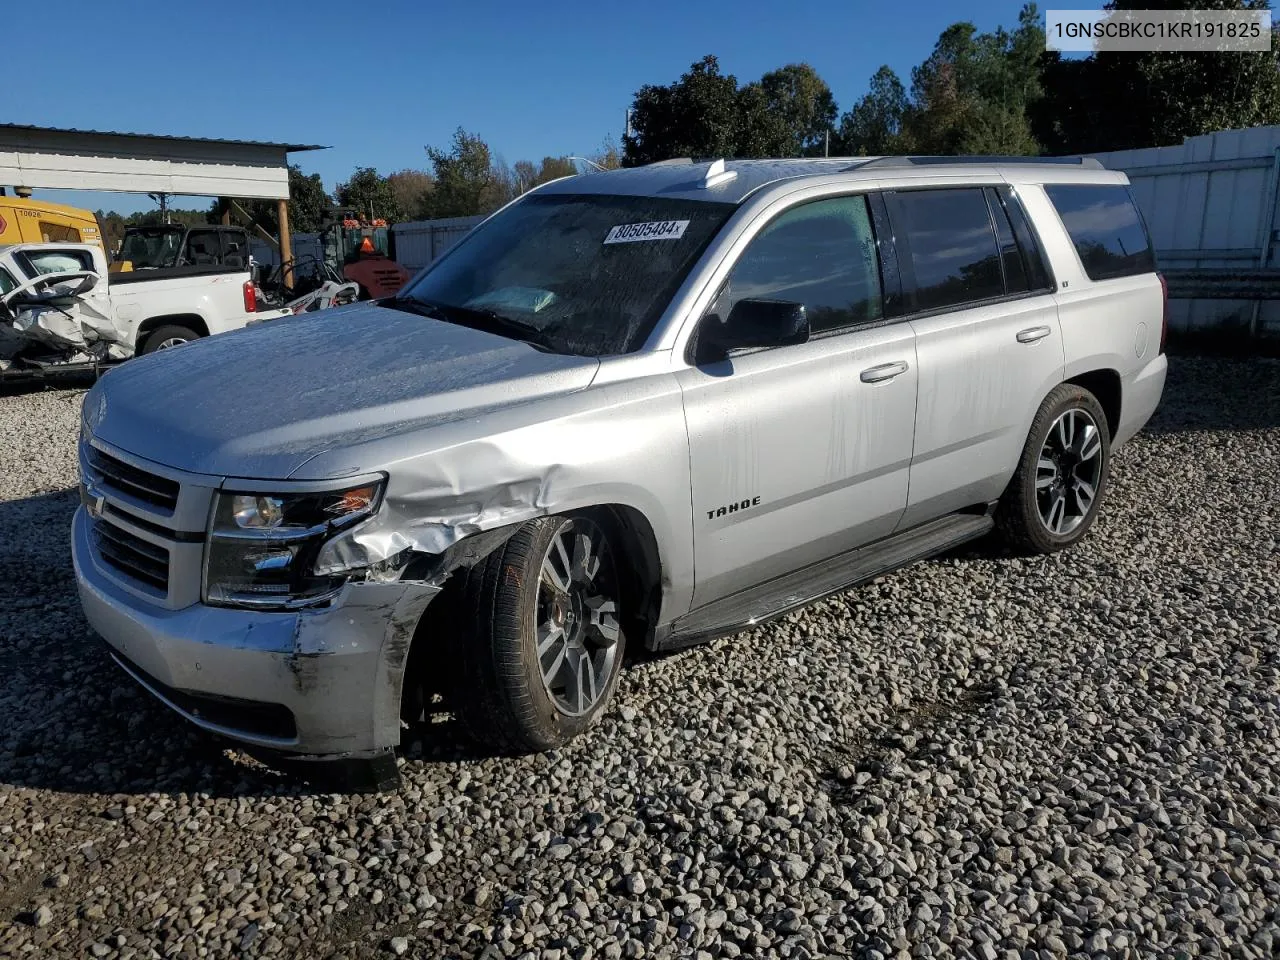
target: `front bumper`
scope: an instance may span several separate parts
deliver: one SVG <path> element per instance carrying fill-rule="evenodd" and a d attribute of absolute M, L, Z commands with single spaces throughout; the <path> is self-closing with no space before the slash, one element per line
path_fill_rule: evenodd
<path fill-rule="evenodd" d="M 327 608 L 282 613 L 212 607 L 197 603 L 170 610 L 125 591 L 104 571 L 92 545 L 89 516 L 82 505 L 73 520 L 72 551 L 80 599 L 89 623 L 106 641 L 118 663 L 162 702 L 201 728 L 257 747 L 316 758 L 354 758 L 378 755 L 399 743 L 401 690 L 406 658 L 418 620 L 440 587 L 415 582 L 349 583 Z"/>

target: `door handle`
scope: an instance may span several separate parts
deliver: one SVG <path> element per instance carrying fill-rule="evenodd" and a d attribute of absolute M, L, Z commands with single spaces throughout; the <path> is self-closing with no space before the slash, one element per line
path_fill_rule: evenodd
<path fill-rule="evenodd" d="M 860 375 L 861 381 L 865 383 L 875 383 L 890 380 L 908 371 L 908 363 L 904 361 L 896 361 L 871 367 L 862 371 Z"/>
<path fill-rule="evenodd" d="M 1052 329 L 1048 326 L 1035 326 L 1037 327 L 1028 328 L 1018 332 L 1015 337 L 1019 343 L 1027 344 L 1036 342 L 1050 335 Z"/>

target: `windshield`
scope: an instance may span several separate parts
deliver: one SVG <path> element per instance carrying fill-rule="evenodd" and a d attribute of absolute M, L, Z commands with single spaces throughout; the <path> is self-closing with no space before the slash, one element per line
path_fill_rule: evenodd
<path fill-rule="evenodd" d="M 477 228 L 433 268 L 399 295 L 446 307 L 451 307 L 496 314 L 537 331 L 538 339 L 557 352 L 602 356 L 632 352 L 641 346 L 691 266 L 735 208 L 730 204 L 660 198 L 595 195 L 533 195 L 511 206 Z"/>
<path fill-rule="evenodd" d="M 182 228 L 160 228 L 150 229 L 131 229 L 126 232 L 117 261 L 131 261 L 134 269 L 158 268 L 176 265 L 183 234 Z"/>

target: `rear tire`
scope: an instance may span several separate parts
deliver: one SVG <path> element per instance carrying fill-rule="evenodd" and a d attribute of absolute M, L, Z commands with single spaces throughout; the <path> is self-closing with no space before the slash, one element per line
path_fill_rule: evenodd
<path fill-rule="evenodd" d="M 145 339 L 142 348 L 138 353 L 144 355 L 199 339 L 200 335 L 196 332 L 185 326 L 171 324 L 161 326 L 149 333 Z"/>
<path fill-rule="evenodd" d="M 460 619 L 457 682 L 452 692 L 455 712 L 469 735 L 494 750 L 517 753 L 538 752 L 562 745 L 591 726 L 605 710 L 616 685 L 625 651 L 620 605 L 619 558 L 604 528 L 587 516 L 577 515 L 540 518 L 527 523 L 467 575 Z"/>
<path fill-rule="evenodd" d="M 1111 439 L 1107 418 L 1097 398 L 1085 388 L 1066 382 L 1049 393 L 1035 416 L 1015 474 L 999 503 L 995 518 L 998 527 L 1011 546 L 1023 552 L 1046 554 L 1070 547 L 1083 538 L 1095 521 L 1109 477 Z"/>

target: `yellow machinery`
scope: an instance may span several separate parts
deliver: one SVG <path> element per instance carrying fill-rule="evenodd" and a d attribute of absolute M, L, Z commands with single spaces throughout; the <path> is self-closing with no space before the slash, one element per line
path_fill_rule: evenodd
<path fill-rule="evenodd" d="M 0 245 L 37 242 L 59 242 L 90 243 L 105 247 L 101 230 L 94 214 L 89 211 L 47 201 L 0 194 Z"/>

